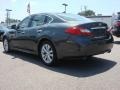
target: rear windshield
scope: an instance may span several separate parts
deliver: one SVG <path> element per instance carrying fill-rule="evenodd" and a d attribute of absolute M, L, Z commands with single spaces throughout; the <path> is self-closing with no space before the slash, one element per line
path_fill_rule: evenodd
<path fill-rule="evenodd" d="M 79 15 L 71 14 L 57 14 L 58 16 L 66 21 L 74 21 L 87 22 L 93 22 L 93 20 L 89 19 Z"/>

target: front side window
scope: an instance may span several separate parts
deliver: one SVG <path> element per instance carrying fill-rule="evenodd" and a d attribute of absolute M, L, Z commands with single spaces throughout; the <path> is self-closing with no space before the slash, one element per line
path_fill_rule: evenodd
<path fill-rule="evenodd" d="M 19 28 L 27 28 L 29 24 L 30 20 L 30 17 L 25 18 L 19 25 Z"/>

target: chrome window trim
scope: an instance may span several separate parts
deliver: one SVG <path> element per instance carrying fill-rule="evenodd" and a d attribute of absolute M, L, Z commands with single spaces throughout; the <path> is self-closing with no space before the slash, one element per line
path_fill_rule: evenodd
<path fill-rule="evenodd" d="M 106 27 L 102 26 L 104 27 L 96 27 L 90 29 L 106 29 Z"/>

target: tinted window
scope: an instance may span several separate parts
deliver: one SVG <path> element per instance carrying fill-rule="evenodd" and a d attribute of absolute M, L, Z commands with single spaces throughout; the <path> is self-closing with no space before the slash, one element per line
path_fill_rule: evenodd
<path fill-rule="evenodd" d="M 89 19 L 79 15 L 69 14 L 57 14 L 58 16 L 66 21 L 77 21 L 86 22 L 90 22 L 93 21 Z"/>
<path fill-rule="evenodd" d="M 19 25 L 19 28 L 24 28 L 28 27 L 30 19 L 30 17 L 25 18 Z"/>
<path fill-rule="evenodd" d="M 48 16 L 46 16 L 46 20 L 45 23 L 50 23 L 52 20 L 52 18 Z"/>
<path fill-rule="evenodd" d="M 34 16 L 31 23 L 31 27 L 43 25 L 44 24 L 45 16 L 43 15 L 38 15 Z"/>

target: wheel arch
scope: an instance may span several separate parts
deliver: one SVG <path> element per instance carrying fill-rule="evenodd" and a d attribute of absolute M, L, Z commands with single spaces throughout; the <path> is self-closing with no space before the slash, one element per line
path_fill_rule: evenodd
<path fill-rule="evenodd" d="M 54 47 L 56 51 L 55 43 L 50 39 L 52 38 L 44 37 L 40 39 L 39 40 L 37 47 L 38 52 L 39 52 L 39 48 L 41 44 L 45 41 L 49 41 Z"/>

